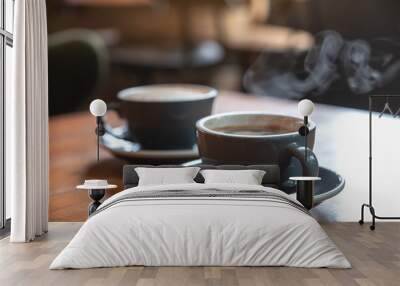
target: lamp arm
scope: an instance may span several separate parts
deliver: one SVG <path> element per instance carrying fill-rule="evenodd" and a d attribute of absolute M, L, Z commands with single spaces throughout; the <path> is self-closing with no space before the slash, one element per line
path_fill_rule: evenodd
<path fill-rule="evenodd" d="M 304 137 L 304 161 L 305 165 L 307 165 L 308 155 L 308 138 L 307 138 L 310 131 L 308 127 L 309 123 L 308 116 L 304 116 L 303 119 L 303 124 L 299 129 L 298 131 L 300 136 Z"/>
<path fill-rule="evenodd" d="M 308 116 L 304 116 L 305 136 L 304 134 L 305 140 L 305 163 L 307 166 L 307 161 L 308 153 L 307 155 L 308 146 L 308 142 L 307 138 L 309 133 L 308 124 Z"/>
<path fill-rule="evenodd" d="M 96 135 L 101 136 L 103 136 L 105 133 L 105 129 L 103 121 L 101 116 L 97 116 L 96 118 L 96 122 L 97 126 L 95 131 Z"/>
<path fill-rule="evenodd" d="M 97 161 L 99 161 L 99 151 L 100 137 L 104 135 L 105 133 L 105 129 L 102 118 L 101 116 L 96 116 L 96 122 L 97 126 L 95 130 L 95 132 L 97 136 Z"/>

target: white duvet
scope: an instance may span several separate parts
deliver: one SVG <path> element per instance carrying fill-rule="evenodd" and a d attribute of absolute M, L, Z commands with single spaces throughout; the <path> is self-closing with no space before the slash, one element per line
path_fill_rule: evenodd
<path fill-rule="evenodd" d="M 179 190 L 204 191 L 211 188 L 220 191 L 259 190 L 287 197 L 284 193 L 278 190 L 260 186 L 221 184 L 181 184 L 173 185 L 137 187 L 129 189 L 115 195 L 104 202 L 100 207 L 104 209 L 88 219 L 68 245 L 51 264 L 50 269 L 106 267 L 135 265 L 158 266 L 277 266 L 350 268 L 350 264 L 341 252 L 330 239 L 314 218 L 291 205 L 254 198 L 236 197 L 216 198 L 211 197 L 157 198 L 127 201 L 111 204 L 122 197 L 134 192 Z"/>

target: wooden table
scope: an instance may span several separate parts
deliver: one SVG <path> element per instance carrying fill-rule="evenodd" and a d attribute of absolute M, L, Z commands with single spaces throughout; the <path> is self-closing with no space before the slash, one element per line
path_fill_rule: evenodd
<path fill-rule="evenodd" d="M 96 154 L 95 119 L 87 112 L 52 117 L 50 121 L 50 209 L 49 213 L 50 221 L 81 221 L 87 218 L 87 207 L 90 201 L 86 192 L 75 191 L 74 186 L 82 183 L 84 179 L 95 178 L 107 178 L 110 184 L 121 185 L 122 168 L 124 161 L 113 157 L 105 151 L 101 150 L 101 161 L 96 163 Z M 315 152 L 319 159 L 320 165 L 335 170 L 346 179 L 346 187 L 342 193 L 313 209 L 313 215 L 323 221 L 358 221 L 360 214 L 360 207 L 363 202 L 368 202 L 368 112 L 324 105 L 316 105 L 315 111 L 310 119 L 317 123 L 317 134 Z M 374 148 L 375 152 L 374 202 L 379 215 L 400 215 L 400 192 L 396 179 L 399 175 L 400 150 L 399 146 L 400 138 L 400 119 L 383 118 L 374 120 L 375 128 Z M 268 97 L 258 97 L 227 91 L 221 93 L 215 103 L 214 113 L 234 111 L 254 110 L 298 116 L 297 109 L 297 102 Z"/>
<path fill-rule="evenodd" d="M 146 4 L 151 5 L 149 4 L 155 5 L 160 4 L 167 5 L 171 2 L 175 3 L 179 3 L 204 4 L 204 3 L 218 5 L 222 6 L 226 6 L 227 4 L 225 0 L 205 0 L 201 1 L 193 0 L 171 0 L 167 1 L 163 0 L 63 0 L 67 5 L 74 6 L 103 7 L 101 6 L 116 7 L 134 7 L 140 5 Z"/>

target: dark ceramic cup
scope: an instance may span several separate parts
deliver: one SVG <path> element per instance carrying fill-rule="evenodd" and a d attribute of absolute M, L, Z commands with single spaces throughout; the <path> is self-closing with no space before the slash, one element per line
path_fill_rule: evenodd
<path fill-rule="evenodd" d="M 211 114 L 213 102 L 218 93 L 216 89 L 207 86 L 183 84 L 160 84 L 128 88 L 118 93 L 119 102 L 110 105 L 112 109 L 116 109 L 121 117 L 125 119 L 127 123 L 128 134 L 125 139 L 137 141 L 145 149 L 167 150 L 176 149 L 192 149 L 196 142 L 195 124 L 200 119 Z"/>
<path fill-rule="evenodd" d="M 309 126 L 310 132 L 307 138 L 308 142 L 307 159 L 305 159 L 305 137 L 298 135 L 298 129 L 303 123 L 302 119 L 294 117 L 261 113 L 243 113 L 235 112 L 208 116 L 198 121 L 196 125 L 197 131 L 197 140 L 200 156 L 205 164 L 240 164 L 244 165 L 259 164 L 276 164 L 280 166 L 281 172 L 281 187 L 286 188 L 288 190 L 295 187 L 294 182 L 289 180 L 289 176 L 301 175 L 314 176 L 318 176 L 318 161 L 312 150 L 315 140 L 316 125 L 312 122 L 309 122 Z"/>

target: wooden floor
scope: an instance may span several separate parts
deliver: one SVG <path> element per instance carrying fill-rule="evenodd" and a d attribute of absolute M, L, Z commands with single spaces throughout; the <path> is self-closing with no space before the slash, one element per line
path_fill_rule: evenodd
<path fill-rule="evenodd" d="M 82 223 L 69 223 L 50 223 L 50 230 L 48 234 L 32 243 L 26 244 L 10 244 L 7 238 L 0 241 L 0 285 L 5 286 L 27 285 L 31 286 L 38 285 L 138 285 L 142 286 L 165 285 L 171 286 L 188 285 L 239 285 L 243 286 L 280 285 L 363 285 L 380 285 L 385 286 L 400 285 L 400 223 L 378 223 L 376 232 L 371 232 L 367 225 L 361 226 L 355 223 L 338 223 L 322 225 L 328 234 L 343 252 L 352 264 L 353 268 L 348 270 L 336 269 L 313 269 L 274 267 L 134 267 L 99 269 L 73 270 L 48 270 L 48 266 L 55 257 L 66 245 L 79 228 Z"/>

